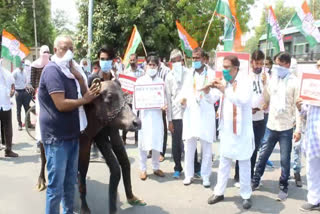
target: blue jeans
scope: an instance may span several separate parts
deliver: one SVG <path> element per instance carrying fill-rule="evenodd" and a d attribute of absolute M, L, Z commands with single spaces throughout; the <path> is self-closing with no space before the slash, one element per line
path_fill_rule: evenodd
<path fill-rule="evenodd" d="M 290 173 L 290 158 L 292 147 L 292 141 L 293 129 L 282 131 L 274 131 L 266 128 L 265 134 L 260 148 L 260 152 L 254 175 L 252 181 L 256 185 L 258 185 L 264 173 L 267 161 L 272 153 L 275 146 L 278 141 L 280 145 L 280 151 L 281 175 L 279 181 L 279 185 L 281 190 L 287 192 L 288 188 L 288 181 Z"/>
<path fill-rule="evenodd" d="M 294 173 L 300 173 L 301 171 L 301 140 L 299 141 L 295 143 L 294 142 L 293 149 L 294 149 L 293 154 L 293 167 Z"/>
<path fill-rule="evenodd" d="M 59 141 L 53 140 L 49 142 L 44 143 L 45 152 L 47 160 L 48 180 L 48 184 L 46 196 L 46 214 L 59 214 L 61 200 L 62 200 L 63 212 L 65 214 L 73 214 L 74 190 L 77 178 L 78 165 L 79 149 L 79 139 L 72 139 L 74 140 L 63 141 Z"/>

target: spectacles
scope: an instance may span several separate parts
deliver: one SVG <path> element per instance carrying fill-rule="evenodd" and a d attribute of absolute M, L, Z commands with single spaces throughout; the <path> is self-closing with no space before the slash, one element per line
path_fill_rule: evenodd
<path fill-rule="evenodd" d="M 44 53 L 51 54 L 49 53 L 51 52 L 47 51 L 42 52 Z"/>

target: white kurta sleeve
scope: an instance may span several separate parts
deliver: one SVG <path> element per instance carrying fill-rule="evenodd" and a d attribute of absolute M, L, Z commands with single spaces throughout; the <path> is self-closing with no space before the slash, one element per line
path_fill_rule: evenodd
<path fill-rule="evenodd" d="M 220 91 L 219 90 L 214 88 L 215 89 L 211 89 L 209 93 L 204 96 L 205 99 L 208 103 L 213 104 L 219 100 L 221 95 Z"/>
<path fill-rule="evenodd" d="M 252 92 L 253 92 L 252 88 L 252 84 L 248 83 L 250 82 L 244 81 L 246 82 L 238 83 L 238 87 L 236 91 L 233 90 L 233 87 L 229 87 L 225 89 L 225 99 L 228 99 L 229 101 L 237 106 L 241 106 L 246 105 L 249 103 L 251 106 Z"/>

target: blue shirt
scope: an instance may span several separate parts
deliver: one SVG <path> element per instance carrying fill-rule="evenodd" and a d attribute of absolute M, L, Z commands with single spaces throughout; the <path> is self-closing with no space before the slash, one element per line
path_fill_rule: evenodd
<path fill-rule="evenodd" d="M 39 90 L 38 96 L 40 107 L 40 126 L 42 141 L 45 143 L 50 144 L 54 140 L 69 140 L 76 139 L 80 136 L 79 114 L 77 109 L 67 112 L 60 112 L 56 107 L 50 95 L 53 93 L 64 92 L 66 99 L 78 99 L 77 89 L 76 85 L 75 80 L 67 78 L 62 72 L 58 65 L 51 61 L 44 69 L 40 79 Z"/>

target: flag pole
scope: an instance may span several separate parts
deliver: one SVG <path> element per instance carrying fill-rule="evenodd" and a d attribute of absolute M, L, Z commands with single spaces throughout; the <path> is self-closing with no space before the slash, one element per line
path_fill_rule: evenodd
<path fill-rule="evenodd" d="M 147 53 L 145 46 L 141 38 L 141 43 L 144 51 L 145 53 L 146 58 L 148 56 Z"/>
<path fill-rule="evenodd" d="M 202 49 L 204 45 L 208 35 L 209 31 L 210 28 L 213 21 L 216 10 L 217 9 L 215 9 L 210 20 L 209 25 L 206 32 L 204 39 L 202 43 L 201 47 Z"/>

